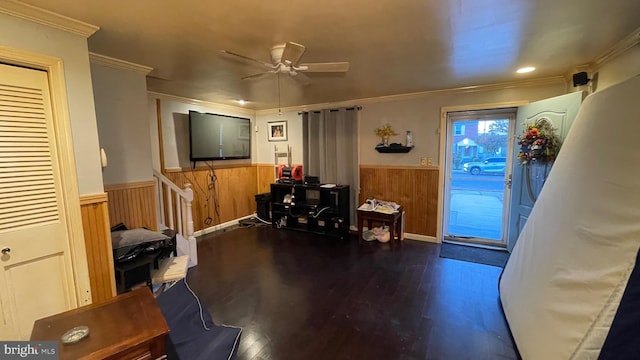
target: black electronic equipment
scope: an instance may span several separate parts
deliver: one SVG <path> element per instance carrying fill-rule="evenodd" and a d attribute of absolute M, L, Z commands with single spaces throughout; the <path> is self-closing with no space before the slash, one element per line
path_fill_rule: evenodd
<path fill-rule="evenodd" d="M 587 72 L 581 72 L 573 74 L 573 86 L 575 87 L 583 85 L 586 85 L 591 79 L 588 78 L 588 76 Z"/>
<path fill-rule="evenodd" d="M 323 185 L 309 185 L 300 183 L 286 184 L 280 182 L 271 184 L 272 212 L 272 227 L 311 232 L 319 234 L 345 238 L 349 237 L 350 218 L 349 185 L 334 185 L 330 187 Z"/>
<path fill-rule="evenodd" d="M 320 204 L 320 190 L 318 189 L 308 188 L 306 189 L 305 190 L 305 197 L 306 203 L 312 205 L 316 205 Z"/>
<path fill-rule="evenodd" d="M 320 180 L 318 176 L 305 176 L 304 179 L 304 184 L 307 185 L 318 185 L 320 184 Z"/>
<path fill-rule="evenodd" d="M 290 178 L 279 178 L 275 181 L 278 183 L 283 184 L 294 184 L 297 182 L 294 179 Z"/>
<path fill-rule="evenodd" d="M 293 168 L 291 167 L 283 167 L 281 171 L 280 178 L 292 178 L 292 172 Z"/>
<path fill-rule="evenodd" d="M 340 203 L 340 192 L 336 190 L 332 190 L 329 194 L 329 206 L 332 207 L 338 207 Z"/>
<path fill-rule="evenodd" d="M 194 111 L 189 111 L 190 161 L 196 161 L 238 159 L 250 159 L 251 151 L 251 142 L 250 119 L 230 116 L 207 113 L 202 113 Z"/>

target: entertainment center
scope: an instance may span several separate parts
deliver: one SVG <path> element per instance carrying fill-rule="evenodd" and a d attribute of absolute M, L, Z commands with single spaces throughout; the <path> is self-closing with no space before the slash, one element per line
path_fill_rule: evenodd
<path fill-rule="evenodd" d="M 282 228 L 310 232 L 319 234 L 344 238 L 349 235 L 350 219 L 350 197 L 348 185 L 318 184 L 288 183 L 272 183 L 271 188 L 272 214 L 272 227 L 277 228 Z"/>

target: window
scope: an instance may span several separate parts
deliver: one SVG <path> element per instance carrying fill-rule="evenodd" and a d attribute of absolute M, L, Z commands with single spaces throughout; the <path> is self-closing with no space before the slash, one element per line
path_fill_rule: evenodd
<path fill-rule="evenodd" d="M 457 123 L 459 124 L 454 124 L 454 136 L 464 135 L 465 133 L 465 125 L 461 124 Z"/>

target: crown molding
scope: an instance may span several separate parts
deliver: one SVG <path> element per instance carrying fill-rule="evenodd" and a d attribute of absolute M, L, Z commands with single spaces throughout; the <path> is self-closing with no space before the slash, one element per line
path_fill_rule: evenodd
<path fill-rule="evenodd" d="M 216 108 L 226 110 L 234 113 L 238 113 L 250 116 L 255 116 L 256 112 L 255 110 L 223 104 L 200 100 L 187 98 L 183 97 L 156 92 L 151 91 L 147 91 L 148 95 L 150 95 L 162 100 L 173 101 L 191 104 L 200 106 Z"/>
<path fill-rule="evenodd" d="M 13 16 L 36 23 L 44 25 L 60 30 L 79 35 L 88 38 L 101 28 L 97 26 L 90 24 L 46 10 L 30 5 L 14 0 L 0 0 L 0 13 L 2 13 Z"/>
<path fill-rule="evenodd" d="M 118 69 L 130 70 L 144 74 L 145 76 L 149 74 L 154 68 L 130 62 L 95 53 L 89 51 L 89 57 L 91 62 L 102 65 Z"/>
<path fill-rule="evenodd" d="M 530 87 L 560 84 L 566 84 L 565 76 L 553 76 L 524 80 L 520 80 L 498 83 L 442 89 L 411 93 L 357 99 L 338 102 L 321 103 L 281 108 L 281 112 L 302 111 L 309 111 L 327 108 L 344 107 L 354 106 L 354 104 L 363 105 L 373 103 L 418 99 L 431 96 L 490 91 L 526 87 Z M 279 113 L 279 109 L 266 109 L 256 111 L 256 115 L 270 115 Z"/>
<path fill-rule="evenodd" d="M 610 61 L 616 58 L 623 53 L 631 48 L 640 44 L 640 26 L 601 55 L 596 58 L 591 64 L 591 67 L 594 71 L 600 69 L 604 65 Z"/>

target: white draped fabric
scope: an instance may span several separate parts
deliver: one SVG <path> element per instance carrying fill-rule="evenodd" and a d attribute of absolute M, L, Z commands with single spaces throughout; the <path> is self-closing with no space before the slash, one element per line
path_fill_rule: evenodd
<path fill-rule="evenodd" d="M 640 75 L 624 82 L 588 96 L 581 108 L 505 268 L 500 281 L 500 295 L 504 311 L 518 349 L 524 359 L 593 359 L 597 358 L 634 265 L 640 245 L 640 153 L 638 146 L 640 135 Z"/>

